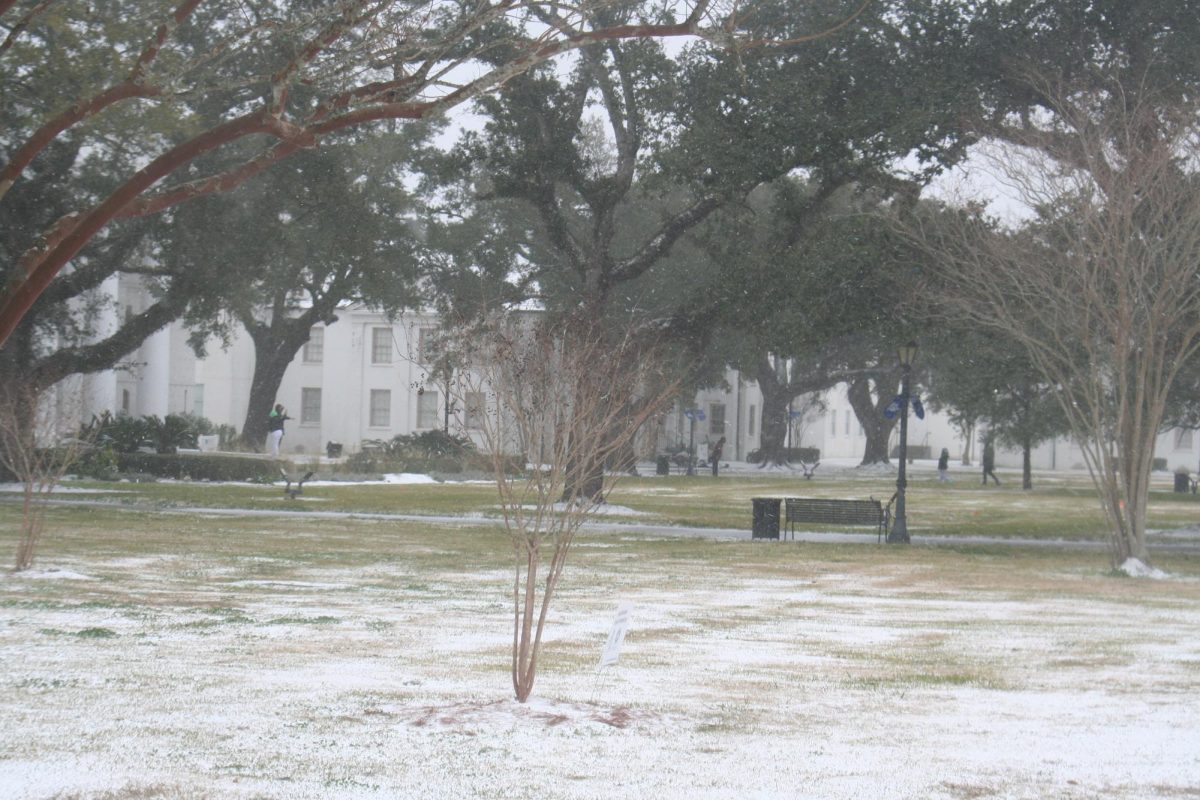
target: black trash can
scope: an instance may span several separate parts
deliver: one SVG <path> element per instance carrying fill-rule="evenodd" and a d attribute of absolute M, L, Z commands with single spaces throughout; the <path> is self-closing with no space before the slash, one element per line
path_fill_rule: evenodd
<path fill-rule="evenodd" d="M 753 520 L 752 539 L 780 539 L 780 511 L 782 500 L 778 498 L 752 498 Z"/>
<path fill-rule="evenodd" d="M 1190 490 L 1190 477 L 1189 473 L 1183 472 L 1176 472 L 1174 475 L 1174 492 L 1179 493 L 1188 493 Z"/>
<path fill-rule="evenodd" d="M 341 443 L 331 441 L 326 444 L 327 457 L 332 458 L 337 458 L 341 456 L 343 450 L 343 446 Z"/>
<path fill-rule="evenodd" d="M 670 461 L 668 457 L 664 455 L 659 455 L 656 460 L 656 474 L 661 476 L 670 474 Z"/>

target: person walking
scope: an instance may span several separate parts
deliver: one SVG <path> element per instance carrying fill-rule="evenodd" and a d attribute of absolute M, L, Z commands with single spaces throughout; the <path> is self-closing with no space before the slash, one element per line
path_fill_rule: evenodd
<path fill-rule="evenodd" d="M 272 457 L 278 458 L 280 451 L 280 444 L 284 434 L 284 424 L 289 418 L 282 404 L 276 404 L 268 417 L 268 448 Z"/>
<path fill-rule="evenodd" d="M 949 452 L 947 448 L 942 448 L 937 464 L 938 476 L 939 482 L 948 482 Z"/>
<path fill-rule="evenodd" d="M 718 439 L 713 447 L 709 456 L 713 477 L 718 477 L 720 459 L 723 453 L 723 448 L 727 439 L 723 436 Z"/>
<path fill-rule="evenodd" d="M 994 472 L 994 463 L 995 455 L 993 445 L 989 438 L 985 444 L 982 456 L 982 465 L 983 475 L 982 482 L 986 487 L 989 475 L 997 486 L 1001 484 Z"/>

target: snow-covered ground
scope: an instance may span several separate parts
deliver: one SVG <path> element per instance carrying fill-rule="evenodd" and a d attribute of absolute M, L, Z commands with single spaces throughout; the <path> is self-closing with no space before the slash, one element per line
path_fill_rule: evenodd
<path fill-rule="evenodd" d="M 384 559 L 341 565 L 310 554 L 323 552 L 321 523 L 263 536 L 260 556 L 189 550 L 186 538 L 176 551 L 65 558 L 32 572 L 0 578 L 0 798 L 1134 798 L 1195 796 L 1200 790 L 1200 583 L 1184 577 L 1114 578 L 1088 566 L 957 562 L 979 572 L 942 575 L 920 558 L 855 563 L 819 560 L 799 546 L 707 543 L 759 567 L 730 567 L 722 559 L 680 558 L 619 534 L 582 539 L 550 618 L 544 661 L 531 704 L 509 700 L 507 602 L 511 576 L 498 562 L 460 569 L 420 563 L 430 546 L 406 548 L 399 538 Z M 595 668 L 618 602 L 633 604 L 632 621 L 618 665 L 600 672 Z M 388 529 L 359 522 L 349 536 L 389 537 Z"/>

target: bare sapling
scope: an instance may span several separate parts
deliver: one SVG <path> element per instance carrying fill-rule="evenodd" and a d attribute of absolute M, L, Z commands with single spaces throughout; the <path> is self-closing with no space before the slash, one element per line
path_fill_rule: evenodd
<path fill-rule="evenodd" d="M 918 216 L 911 230 L 937 264 L 933 286 L 948 313 L 993 333 L 1020 343 L 1056 395 L 1092 477 L 1107 523 L 1114 568 L 1131 558 L 1147 562 L 1146 517 L 1155 444 L 1165 417 L 1168 392 L 1183 366 L 1196 356 L 1200 345 L 1200 194 L 1196 190 L 1196 147 L 1200 139 L 1197 106 L 1179 99 L 1167 102 L 1152 91 L 1128 97 L 1119 85 L 1079 90 L 1035 78 L 1030 82 L 1051 104 L 1051 112 L 1005 134 L 1007 146 L 997 146 L 996 171 L 1037 215 L 1019 228 L 1006 228 L 975 209 Z"/>
<path fill-rule="evenodd" d="M 604 470 L 626 456 L 640 429 L 666 406 L 678 385 L 667 378 L 652 332 L 630 329 L 614 333 L 578 319 L 513 314 L 492 316 L 469 332 L 454 336 L 469 351 L 458 358 L 465 367 L 458 376 L 457 390 L 465 433 L 476 438 L 489 456 L 514 557 L 512 681 L 517 701 L 525 702 L 532 692 L 547 615 L 573 542 L 585 520 L 603 501 L 603 492 L 591 491 L 589 478 L 601 474 L 610 489 L 620 472 Z"/>
<path fill-rule="evenodd" d="M 51 493 L 88 446 L 75 430 L 64 432 L 59 430 L 59 423 L 68 420 L 74 425 L 75 417 L 64 413 L 34 386 L 13 383 L 0 388 L 0 463 L 21 485 L 22 512 L 14 570 L 21 571 L 31 568 L 44 529 L 45 513 Z"/>

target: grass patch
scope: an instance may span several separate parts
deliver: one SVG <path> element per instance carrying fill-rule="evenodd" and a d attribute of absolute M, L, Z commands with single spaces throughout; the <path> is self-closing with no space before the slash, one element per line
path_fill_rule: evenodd
<path fill-rule="evenodd" d="M 102 627 L 89 627 L 77 631 L 74 635 L 80 638 L 95 639 L 100 639 L 115 638 L 119 635 L 114 631 L 110 629 Z"/>
<path fill-rule="evenodd" d="M 326 782 L 347 775 L 372 776 L 388 753 L 437 754 L 435 781 L 461 760 L 463 742 L 483 743 L 470 754 L 489 775 L 514 759 L 505 732 L 513 728 L 510 675 L 512 547 L 496 522 L 215 516 L 114 505 L 95 508 L 51 506 L 39 563 L 57 568 L 33 579 L 7 575 L 0 582 L 0 658 L 9 668 L 8 741 L 21 743 L 20 758 L 49 774 L 84 751 L 123 769 L 86 796 L 119 795 L 132 775 L 174 775 L 181 758 L 203 753 L 202 765 L 163 796 L 185 796 L 186 785 L 212 786 L 211 764 L 223 764 L 217 794 L 259 793 L 259 785 L 235 785 L 228 768 L 254 754 L 247 775 L 284 763 L 287 776 L 261 780 L 261 795 L 318 794 Z M 888 751 L 905 735 L 945 752 L 965 736 L 969 747 L 995 747 L 1002 732 L 948 727 L 946 714 L 980 720 L 1000 707 L 1051 740 L 1092 733 L 1090 719 L 1021 711 L 1043 693 L 1087 706 L 1099 691 L 1135 700 L 1105 707 L 1139 731 L 1150 724 L 1173 735 L 1188 718 L 1139 719 L 1140 708 L 1172 708 L 1200 691 L 1200 667 L 1192 646 L 1200 610 L 1200 555 L 1164 552 L 1154 562 L 1170 579 L 1112 579 L 1106 551 L 1035 546 L 883 547 L 833 542 L 758 542 L 608 531 L 582 537 L 597 546 L 573 550 L 549 615 L 535 697 L 569 706 L 624 704 L 643 715 L 620 735 L 638 747 L 674 752 L 698 743 L 744 762 L 754 753 L 814 753 L 814 770 L 841 769 L 820 752 L 828 741 Z M 1091 499 L 1059 486 L 1032 498 L 1014 489 L 927 488 L 930 503 L 966 516 L 973 503 L 1009 504 L 1013 530 L 1052 530 L 1039 516 L 1052 507 L 1084 520 Z M 748 493 L 788 490 L 784 481 L 721 480 L 710 497 L 688 478 L 673 478 L 612 502 L 681 505 L 670 513 L 714 523 Z M 596 667 L 616 606 L 623 601 L 634 607 L 619 664 L 598 676 Z M 436 736 L 413 729 L 413 713 L 425 708 L 463 712 Z M 0 552 L 16 547 L 19 508 L 0 502 Z M 1013 769 L 1032 776 L 1019 793 L 1035 797 L 1043 763 L 1028 759 Z M 962 774 L 960 795 L 988 785 L 988 774 Z M 1105 753 L 1126 740 L 1114 729 Z M 588 736 L 592 724 L 566 723 Z M 1174 500 L 1163 507 L 1200 510 Z"/>
<path fill-rule="evenodd" d="M 1075 540 L 1104 538 L 1104 522 L 1090 482 L 1085 476 L 1035 476 L 1035 489 L 1027 492 L 1012 484 L 984 487 L 969 479 L 946 484 L 919 475 L 909 477 L 908 524 L 913 535 L 964 536 Z M 172 482 L 139 484 L 78 482 L 80 489 L 118 489 L 122 494 L 101 496 L 115 506 L 133 504 L 158 508 L 239 508 L 251 510 L 320 511 L 498 517 L 496 489 L 488 483 L 318 486 L 292 501 L 276 486 Z M 610 502 L 643 513 L 639 520 L 686 526 L 750 529 L 752 497 L 876 498 L 886 502 L 894 491 L 894 480 L 885 475 L 861 475 L 846 471 L 807 482 L 786 474 L 730 475 L 715 481 L 706 476 L 623 477 L 609 496 Z M 1152 529 L 1193 525 L 1200 514 L 1200 496 L 1172 493 L 1168 478 L 1159 477 L 1150 498 L 1147 523 Z M 844 530 L 868 532 L 866 528 L 848 528 Z"/>

